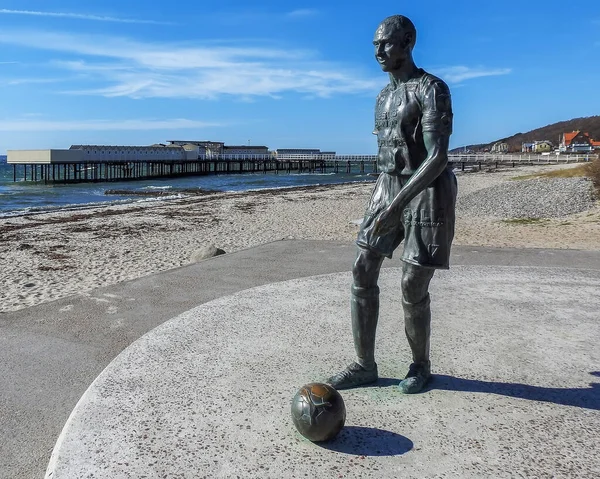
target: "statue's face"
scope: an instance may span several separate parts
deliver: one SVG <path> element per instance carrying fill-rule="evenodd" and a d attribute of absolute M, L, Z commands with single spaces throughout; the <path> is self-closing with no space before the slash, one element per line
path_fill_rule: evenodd
<path fill-rule="evenodd" d="M 376 31 L 373 42 L 375 49 L 375 57 L 384 72 L 389 72 L 398 70 L 403 66 L 410 55 L 410 35 L 404 32 L 384 23 L 380 25 Z"/>

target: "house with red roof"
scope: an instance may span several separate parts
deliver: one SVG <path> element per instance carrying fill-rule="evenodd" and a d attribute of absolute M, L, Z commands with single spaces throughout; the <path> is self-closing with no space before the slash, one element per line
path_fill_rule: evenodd
<path fill-rule="evenodd" d="M 600 149 L 600 141 L 593 140 L 588 133 L 577 130 L 577 131 L 563 133 L 560 140 L 559 151 L 569 153 L 590 152 L 596 149 Z"/>

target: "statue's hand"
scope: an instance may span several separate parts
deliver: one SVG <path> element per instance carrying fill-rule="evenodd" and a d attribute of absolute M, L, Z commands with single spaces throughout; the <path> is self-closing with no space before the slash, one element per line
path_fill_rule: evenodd
<path fill-rule="evenodd" d="M 388 207 L 381 211 L 376 218 L 374 222 L 373 233 L 377 235 L 383 235 L 387 233 L 393 229 L 397 224 L 400 219 L 397 214 L 396 209 L 391 209 Z"/>

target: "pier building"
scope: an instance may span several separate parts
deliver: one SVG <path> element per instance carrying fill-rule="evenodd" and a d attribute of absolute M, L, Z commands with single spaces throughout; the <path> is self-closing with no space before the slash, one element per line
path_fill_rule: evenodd
<path fill-rule="evenodd" d="M 263 155 L 267 156 L 271 154 L 270 153 L 268 147 L 266 146 L 235 145 L 231 146 L 226 145 L 223 149 L 223 155 Z"/>
<path fill-rule="evenodd" d="M 194 145 L 198 147 L 198 153 L 200 157 L 208 157 L 220 155 L 224 154 L 225 145 L 224 142 L 207 141 L 203 140 L 199 141 L 195 140 L 168 140 L 169 145 L 177 146 Z"/>
<path fill-rule="evenodd" d="M 198 159 L 198 147 L 195 145 L 166 145 L 156 144 L 149 146 L 86 145 L 72 145 L 69 150 L 80 150 L 83 154 L 83 160 L 89 162 L 96 162 L 113 161 L 120 162 L 124 161 L 161 160 L 175 160 Z"/>
<path fill-rule="evenodd" d="M 279 159 L 295 159 L 307 157 L 317 157 L 325 159 L 326 158 L 333 158 L 336 156 L 336 152 L 333 151 L 323 152 L 319 149 L 286 148 L 285 148 L 275 150 L 275 156 Z"/>

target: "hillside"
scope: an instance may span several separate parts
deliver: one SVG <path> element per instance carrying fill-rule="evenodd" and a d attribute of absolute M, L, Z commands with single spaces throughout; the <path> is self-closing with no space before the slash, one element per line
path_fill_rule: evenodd
<path fill-rule="evenodd" d="M 499 141 L 504 141 L 508 143 L 510 152 L 520 152 L 522 143 L 527 142 L 532 142 L 538 140 L 549 140 L 556 146 L 558 146 L 558 142 L 563 133 L 578 130 L 588 132 L 593 139 L 600 140 L 600 116 L 587 117 L 577 118 L 548 125 L 525 133 L 518 133 L 510 137 L 498 139 L 486 144 L 467 145 L 459 148 L 454 149 L 450 152 L 463 152 L 465 148 L 469 151 L 478 152 L 490 149 L 493 144 Z"/>

